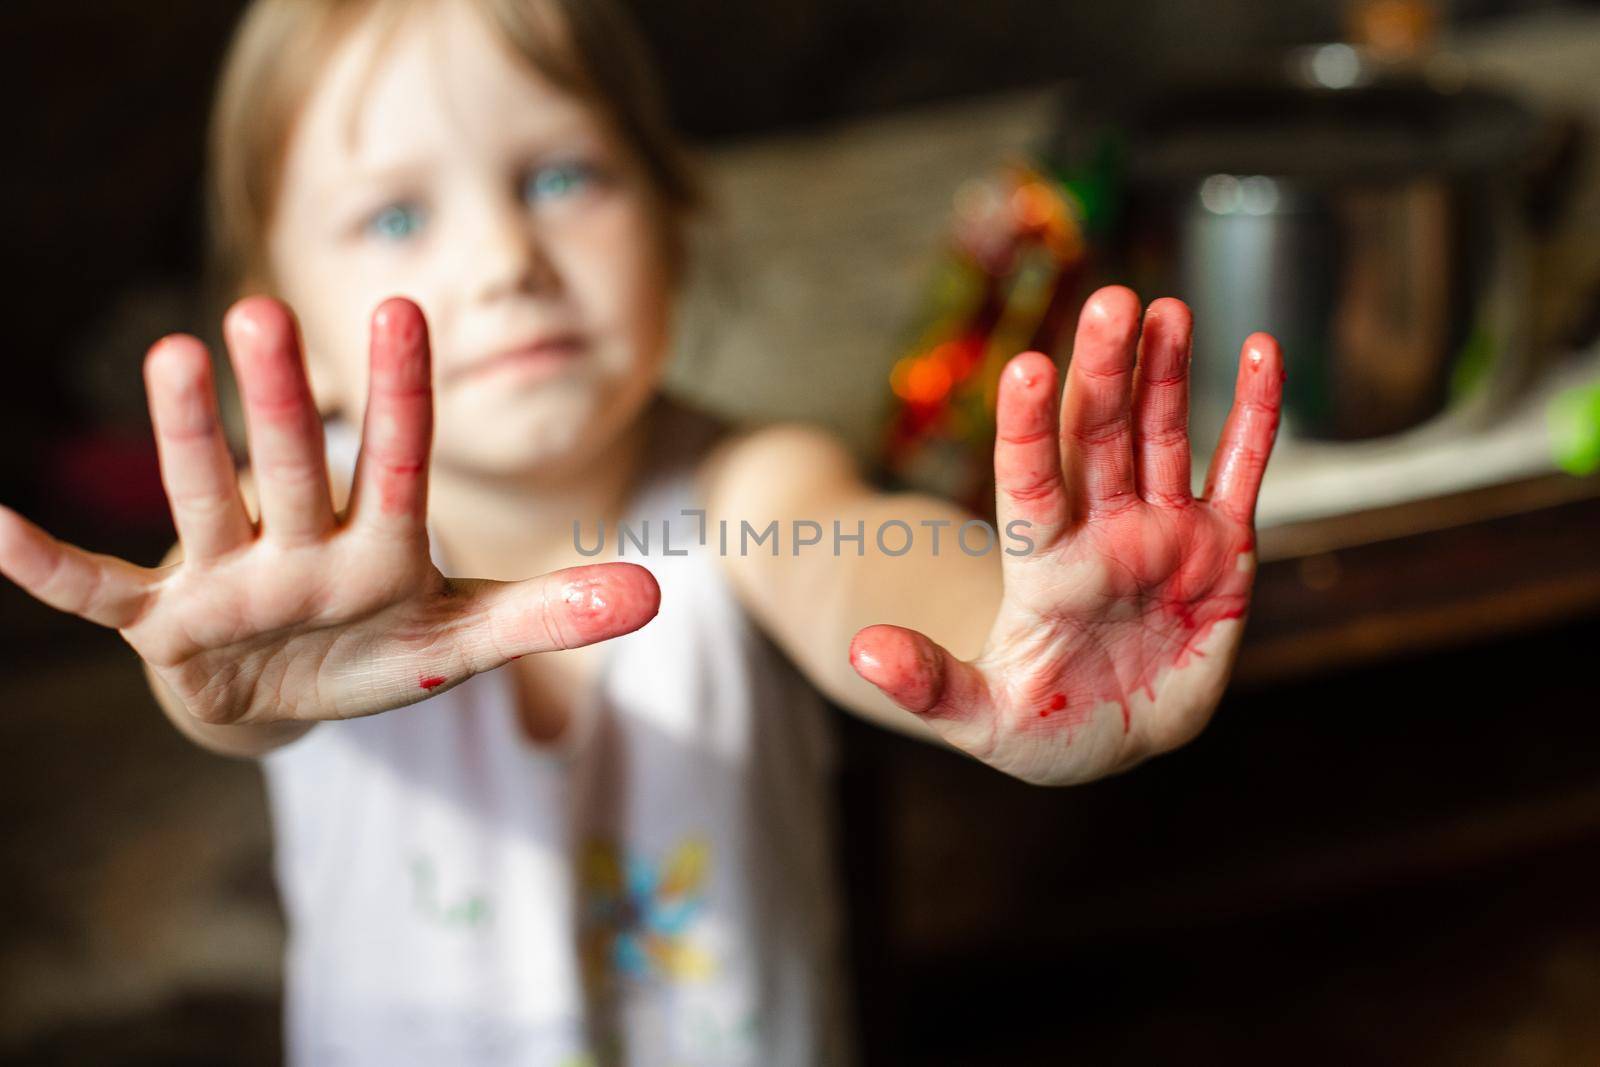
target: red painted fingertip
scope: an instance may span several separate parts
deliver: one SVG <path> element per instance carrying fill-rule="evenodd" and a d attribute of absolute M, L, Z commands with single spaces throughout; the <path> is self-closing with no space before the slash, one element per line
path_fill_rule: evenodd
<path fill-rule="evenodd" d="M 660 607 L 660 588 L 654 575 L 645 567 L 630 563 L 606 563 L 574 568 L 560 592 L 572 623 L 584 641 L 593 642 L 623 635 L 639 629 L 655 617 Z"/>
<path fill-rule="evenodd" d="M 371 358 L 374 375 L 381 375 L 386 387 L 404 392 L 428 388 L 432 377 L 428 331 L 425 316 L 418 305 L 405 297 L 394 297 L 384 301 L 374 312 L 371 321 Z"/>
<path fill-rule="evenodd" d="M 1013 357 L 1008 363 L 1004 372 L 1004 379 L 1007 384 L 1031 392 L 1044 388 L 1053 393 L 1056 370 L 1054 362 L 1046 355 L 1037 351 L 1027 351 Z"/>
<path fill-rule="evenodd" d="M 374 334 L 403 346 L 412 346 L 426 339 L 426 319 L 421 309 L 414 301 L 400 295 L 386 299 L 373 312 L 372 327 Z"/>
<path fill-rule="evenodd" d="M 1253 379 L 1253 388 L 1269 395 L 1275 394 L 1286 378 L 1281 349 L 1275 338 L 1269 333 L 1257 332 L 1250 335 L 1244 343 L 1240 377 Z"/>
<path fill-rule="evenodd" d="M 1101 288 L 1091 295 L 1085 303 L 1082 317 L 1110 322 L 1121 322 L 1130 318 L 1136 322 L 1140 316 L 1141 308 L 1139 296 L 1127 286 L 1112 285 Z"/>
<path fill-rule="evenodd" d="M 920 715 L 925 714 L 936 705 L 941 695 L 943 682 L 940 658 L 925 639 L 913 631 L 890 625 L 874 625 L 862 629 L 853 638 L 849 653 L 851 665 L 860 676 L 877 687 L 904 709 Z"/>
<path fill-rule="evenodd" d="M 1180 299 L 1173 297 L 1160 297 L 1153 301 L 1146 311 L 1146 317 L 1154 316 L 1158 318 L 1169 319 L 1183 323 L 1186 327 L 1192 320 L 1192 312 L 1186 303 Z"/>

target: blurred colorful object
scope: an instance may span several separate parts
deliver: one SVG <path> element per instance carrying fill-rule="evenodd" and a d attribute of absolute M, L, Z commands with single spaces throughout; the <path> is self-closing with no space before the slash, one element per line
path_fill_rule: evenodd
<path fill-rule="evenodd" d="M 1082 203 L 1066 186 L 1031 165 L 1018 162 L 992 177 L 967 182 L 956 194 L 950 242 L 936 272 L 916 334 L 890 373 L 892 405 L 882 456 L 884 471 L 901 486 L 940 493 L 983 515 L 993 516 L 992 463 L 995 397 L 999 373 L 1010 357 L 1029 349 L 1054 354 L 1071 314 L 1087 260 Z"/>
<path fill-rule="evenodd" d="M 1562 469 L 1576 476 L 1584 476 L 1600 471 L 1600 382 L 1568 388 L 1553 398 L 1547 412 L 1547 423 L 1555 460 Z"/>

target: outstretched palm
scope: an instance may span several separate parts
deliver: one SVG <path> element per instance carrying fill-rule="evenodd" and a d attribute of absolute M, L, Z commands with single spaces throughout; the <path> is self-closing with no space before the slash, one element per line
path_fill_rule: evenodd
<path fill-rule="evenodd" d="M 1038 783 L 1067 783 L 1099 777 L 1181 744 L 1205 726 L 1227 680 L 1236 653 L 1254 573 L 1253 507 L 1278 423 L 1283 374 L 1281 353 L 1272 337 L 1257 333 L 1245 342 L 1233 409 L 1216 451 L 1203 499 L 1192 497 L 1187 432 L 1187 367 L 1192 327 L 1187 307 L 1175 300 L 1156 301 L 1141 324 L 1137 296 L 1115 286 L 1096 293 L 1084 307 L 1058 424 L 1055 367 L 1040 353 L 1025 353 L 1008 364 L 1001 382 L 995 461 L 998 517 L 1003 529 L 1020 519 L 1035 548 L 1004 560 L 1005 595 L 985 649 L 976 660 L 964 663 L 915 631 L 889 626 L 867 627 L 852 644 L 856 669 L 904 707 L 924 717 L 948 742 L 1013 775 Z"/>
<path fill-rule="evenodd" d="M 258 523 L 246 511 L 230 453 L 221 431 L 206 349 L 194 337 L 169 337 L 151 348 L 144 369 L 165 486 L 185 555 L 180 563 L 154 570 L 62 543 L 14 513 L 0 507 L 0 570 L 50 605 L 117 629 L 198 721 L 215 724 L 302 722 L 365 715 L 409 704 L 526 653 L 582 645 L 631 631 L 655 616 L 660 592 L 648 570 L 627 563 L 577 567 L 514 583 L 444 577 L 430 561 L 425 518 L 433 408 L 427 327 L 417 306 L 400 298 L 386 302 L 373 316 L 369 398 L 349 508 L 338 516 L 332 503 L 320 420 L 310 396 L 293 320 L 281 304 L 257 297 L 234 306 L 224 323 L 243 398 L 261 514 Z"/>

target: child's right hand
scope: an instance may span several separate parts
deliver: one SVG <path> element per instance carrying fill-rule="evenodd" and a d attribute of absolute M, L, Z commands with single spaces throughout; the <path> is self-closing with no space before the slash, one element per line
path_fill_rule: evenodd
<path fill-rule="evenodd" d="M 14 512 L 0 506 L 0 571 L 46 604 L 118 630 L 197 721 L 207 724 L 260 724 L 352 718 L 411 704 L 527 653 L 581 646 L 634 631 L 655 616 L 660 598 L 654 578 L 646 569 L 625 562 L 575 567 L 514 583 L 445 578 L 430 560 L 425 522 L 432 407 L 429 343 L 421 310 L 403 298 L 386 301 L 372 317 L 370 392 L 349 508 L 337 515 L 330 492 L 321 421 L 312 401 L 293 321 L 283 304 L 254 297 L 232 307 L 223 326 L 240 385 L 260 506 L 259 521 L 250 518 L 223 434 L 205 346 L 192 336 L 169 336 L 151 347 L 144 370 L 163 479 L 184 554 L 180 561 L 154 570 L 58 541 Z"/>

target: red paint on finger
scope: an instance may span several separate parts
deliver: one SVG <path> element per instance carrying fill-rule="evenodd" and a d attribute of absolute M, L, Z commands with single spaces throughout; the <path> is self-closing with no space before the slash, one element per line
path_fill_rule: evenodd
<path fill-rule="evenodd" d="M 849 651 L 849 661 L 858 674 L 877 687 L 903 708 L 916 714 L 926 714 L 937 705 L 943 694 L 943 674 L 937 651 L 912 631 L 892 626 L 873 626 L 858 632 L 852 641 Z"/>
<path fill-rule="evenodd" d="M 575 567 L 564 573 L 567 579 L 558 592 L 571 630 L 582 644 L 586 644 L 630 633 L 652 620 L 659 609 L 660 593 L 658 582 L 649 570 L 636 564 L 613 563 Z"/>
<path fill-rule="evenodd" d="M 1280 422 L 1284 375 L 1282 351 L 1270 334 L 1255 333 L 1246 340 L 1235 387 L 1235 401 L 1224 426 L 1207 477 L 1205 498 L 1245 526 L 1252 524 L 1257 495 Z"/>
<path fill-rule="evenodd" d="M 239 374 L 239 389 L 249 416 L 257 422 L 297 428 L 316 418 L 300 348 L 297 325 L 288 307 L 280 301 L 264 296 L 249 296 L 235 303 L 224 317 L 223 330 Z"/>
<path fill-rule="evenodd" d="M 379 481 L 379 502 L 381 510 L 387 515 L 401 515 L 409 513 L 421 499 L 416 487 L 423 470 L 422 464 L 394 464 L 383 468 Z"/>
<path fill-rule="evenodd" d="M 1192 343 L 1192 317 L 1186 305 L 1171 297 L 1154 301 L 1146 313 L 1140 341 L 1133 406 L 1136 473 L 1140 495 L 1152 503 L 1170 507 L 1185 506 L 1190 498 L 1190 446 L 1187 431 L 1188 407 L 1188 368 Z"/>
<path fill-rule="evenodd" d="M 446 677 L 435 675 L 421 678 L 419 684 L 422 689 L 430 691 L 445 683 Z"/>
<path fill-rule="evenodd" d="M 372 318 L 372 330 L 374 341 L 380 343 L 375 352 L 385 369 L 403 371 L 410 368 L 408 357 L 420 346 L 425 346 L 427 339 L 426 320 L 420 308 L 411 300 L 401 297 L 386 299 L 375 311 Z"/>
<path fill-rule="evenodd" d="M 371 392 L 364 447 L 372 447 L 372 467 L 379 512 L 389 516 L 408 516 L 421 509 L 425 495 L 427 445 L 432 429 L 432 383 L 431 360 L 426 320 L 420 308 L 408 299 L 397 297 L 383 301 L 371 318 Z"/>
<path fill-rule="evenodd" d="M 997 427 L 994 460 L 995 482 L 1002 511 L 1048 528 L 1064 520 L 1066 503 L 1061 465 L 1055 399 L 1056 370 L 1052 361 L 1040 352 L 1027 352 L 1012 358 L 1003 374 L 997 401 Z"/>

